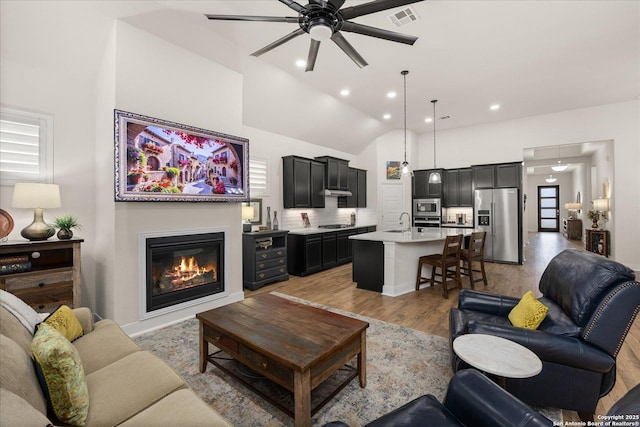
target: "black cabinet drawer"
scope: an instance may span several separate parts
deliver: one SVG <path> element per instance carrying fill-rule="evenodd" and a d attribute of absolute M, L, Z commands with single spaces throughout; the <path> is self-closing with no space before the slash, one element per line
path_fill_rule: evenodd
<path fill-rule="evenodd" d="M 286 248 L 271 248 L 273 249 L 260 250 L 256 251 L 256 257 L 257 261 L 263 261 L 267 260 L 286 256 Z"/>
<path fill-rule="evenodd" d="M 283 275 L 287 273 L 287 269 L 286 264 L 285 266 L 268 269 L 261 271 L 257 271 L 256 274 L 256 281 L 260 281 L 264 280 Z"/>
<path fill-rule="evenodd" d="M 256 271 L 260 271 L 276 267 L 285 266 L 286 266 L 286 258 L 280 257 L 282 258 L 276 258 L 263 261 L 258 261 L 256 264 Z"/>

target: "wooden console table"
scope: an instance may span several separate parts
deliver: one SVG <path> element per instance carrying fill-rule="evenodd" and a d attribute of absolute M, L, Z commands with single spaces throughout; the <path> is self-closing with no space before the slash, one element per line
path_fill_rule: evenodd
<path fill-rule="evenodd" d="M 606 257 L 610 256 L 610 234 L 608 230 L 602 230 L 586 229 L 586 239 L 585 243 L 587 251 L 590 251 Z"/>
<path fill-rule="evenodd" d="M 53 312 L 60 304 L 65 304 L 71 307 L 79 307 L 81 303 L 80 294 L 80 267 L 81 255 L 80 250 L 82 239 L 75 238 L 70 240 L 20 241 L 10 241 L 0 244 L 0 259 L 15 259 L 17 264 L 25 265 L 22 271 L 9 272 L 0 275 L 0 288 L 14 294 L 39 312 Z"/>
<path fill-rule="evenodd" d="M 572 240 L 582 240 L 582 231 L 583 227 L 582 220 L 578 219 L 564 218 L 563 221 L 563 234 L 567 239 Z"/>

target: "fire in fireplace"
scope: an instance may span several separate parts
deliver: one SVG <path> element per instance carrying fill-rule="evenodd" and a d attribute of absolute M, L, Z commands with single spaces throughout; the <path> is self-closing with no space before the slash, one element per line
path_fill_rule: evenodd
<path fill-rule="evenodd" d="M 146 311 L 150 312 L 224 291 L 224 232 L 146 238 L 146 296 L 147 302 Z"/>

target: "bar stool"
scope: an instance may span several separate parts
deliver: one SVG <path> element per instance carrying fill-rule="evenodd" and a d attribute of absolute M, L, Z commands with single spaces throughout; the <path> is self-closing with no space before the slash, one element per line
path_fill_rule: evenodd
<path fill-rule="evenodd" d="M 462 234 L 447 236 L 442 254 L 433 254 L 419 257 L 418 269 L 416 283 L 416 291 L 420 289 L 420 284 L 428 282 L 433 286 L 436 283 L 443 285 L 443 294 L 444 298 L 448 298 L 448 292 L 447 279 L 451 278 L 458 283 L 458 289 L 462 288 L 461 282 L 460 261 L 462 240 L 463 238 Z M 422 269 L 423 265 L 430 265 L 432 269 L 430 278 L 422 277 Z M 437 273 L 436 268 L 440 268 L 440 274 Z M 441 280 L 435 278 L 440 276 Z M 449 270 L 453 267 L 455 270 Z"/>
<path fill-rule="evenodd" d="M 485 270 L 483 254 L 486 236 L 486 232 L 473 232 L 470 237 L 467 249 L 462 249 L 460 257 L 462 262 L 461 275 L 467 276 L 469 277 L 471 289 L 474 289 L 474 284 L 483 280 L 485 287 L 488 284 Z M 474 261 L 480 263 L 480 269 L 474 269 L 472 264 Z M 473 272 L 477 273 L 481 273 L 481 278 L 474 279 Z"/>

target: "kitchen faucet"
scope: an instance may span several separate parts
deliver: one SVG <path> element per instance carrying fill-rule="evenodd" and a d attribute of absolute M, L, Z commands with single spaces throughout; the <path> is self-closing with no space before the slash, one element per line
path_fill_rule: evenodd
<path fill-rule="evenodd" d="M 404 215 L 406 215 L 408 220 L 408 225 L 402 229 L 403 232 L 407 231 L 411 231 L 411 221 L 410 214 L 407 212 L 402 212 L 400 215 L 399 219 L 399 223 L 403 225 L 404 225 L 403 218 Z"/>

